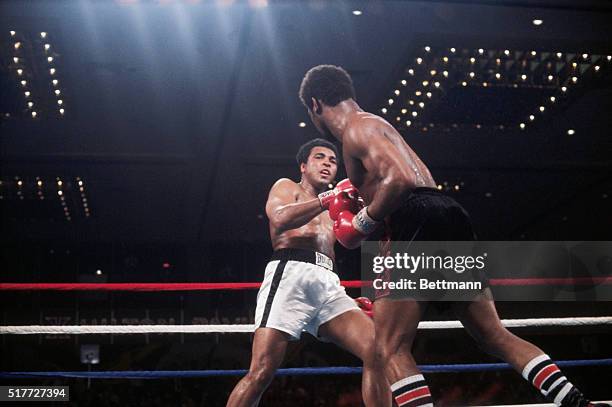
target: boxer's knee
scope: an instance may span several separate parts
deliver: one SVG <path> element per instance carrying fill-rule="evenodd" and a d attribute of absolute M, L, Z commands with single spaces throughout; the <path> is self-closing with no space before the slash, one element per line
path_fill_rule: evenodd
<path fill-rule="evenodd" d="M 247 381 L 256 389 L 259 391 L 262 391 L 266 389 L 274 378 L 275 369 L 264 365 L 265 366 L 259 366 L 253 369 L 249 370 L 246 376 Z"/>

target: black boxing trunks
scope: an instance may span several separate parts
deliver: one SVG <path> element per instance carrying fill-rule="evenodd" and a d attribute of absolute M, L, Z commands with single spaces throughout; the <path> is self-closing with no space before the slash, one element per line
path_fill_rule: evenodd
<path fill-rule="evenodd" d="M 391 242 L 446 241 L 472 241 L 476 239 L 470 218 L 467 212 L 457 201 L 436 189 L 428 188 L 417 188 L 408 196 L 404 199 L 404 203 L 395 211 L 385 219 L 385 232 L 380 241 L 380 256 L 393 256 L 399 247 Z M 383 289 L 376 291 L 376 298 L 387 296 L 394 298 L 410 298 L 425 301 L 442 300 L 443 294 L 439 290 L 432 292 L 428 290 L 423 291 L 418 289 L 408 291 Z M 472 271 L 464 275 L 456 276 L 463 280 L 480 282 L 482 288 L 479 292 L 488 287 L 488 280 L 482 272 Z M 442 275 L 428 269 L 427 271 L 418 271 L 410 276 L 410 279 L 419 282 L 421 278 L 425 278 L 429 281 Z M 384 272 L 383 281 L 394 281 L 399 279 L 402 274 L 391 272 Z M 471 299 L 477 292 L 469 294 Z M 409 242 L 406 249 L 410 247 Z"/>

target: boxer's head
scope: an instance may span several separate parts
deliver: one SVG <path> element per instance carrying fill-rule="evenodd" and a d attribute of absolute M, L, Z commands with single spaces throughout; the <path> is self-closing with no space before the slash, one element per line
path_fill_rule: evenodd
<path fill-rule="evenodd" d="M 334 180 L 337 172 L 338 158 L 338 154 L 336 146 L 328 141 L 319 138 L 310 141 L 301 146 L 296 156 L 297 163 L 299 163 L 302 180 L 307 182 L 313 186 L 316 190 L 323 190 L 327 189 L 329 184 Z"/>
<path fill-rule="evenodd" d="M 332 135 L 324 120 L 323 114 L 326 107 L 333 107 L 348 99 L 356 100 L 355 92 L 350 75 L 342 67 L 331 65 L 320 65 L 310 69 L 305 75 L 301 83 L 299 92 L 299 96 L 302 102 L 307 109 L 313 123 L 320 133 L 328 138 Z"/>

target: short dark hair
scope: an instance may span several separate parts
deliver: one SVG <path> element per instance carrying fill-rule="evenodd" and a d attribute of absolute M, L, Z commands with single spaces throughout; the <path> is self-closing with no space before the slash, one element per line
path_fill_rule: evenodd
<path fill-rule="evenodd" d="M 299 94 L 300 99 L 306 108 L 310 109 L 312 105 L 312 98 L 319 100 L 328 106 L 334 106 L 343 101 L 351 98 L 356 100 L 355 92 L 352 80 L 350 76 L 342 67 L 331 65 L 319 65 L 310 69 L 305 75 L 301 83 Z"/>
<path fill-rule="evenodd" d="M 296 160 L 298 165 L 307 163 L 308 158 L 311 152 L 314 147 L 324 147 L 329 149 L 333 151 L 336 156 L 336 160 L 339 161 L 337 147 L 332 143 L 326 140 L 320 138 L 316 138 L 307 142 L 300 147 L 296 156 Z"/>

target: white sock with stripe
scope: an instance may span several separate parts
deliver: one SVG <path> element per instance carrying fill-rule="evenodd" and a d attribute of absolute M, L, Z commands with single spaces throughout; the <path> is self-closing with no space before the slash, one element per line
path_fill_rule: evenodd
<path fill-rule="evenodd" d="M 392 394 L 395 401 L 399 407 L 433 407 L 432 396 L 422 374 L 412 375 L 396 382 L 391 385 Z"/>
<path fill-rule="evenodd" d="M 557 366 L 553 362 L 548 355 L 543 354 L 534 358 L 526 364 L 522 372 L 522 376 L 531 383 L 549 400 L 559 406 L 563 405 L 564 400 L 572 391 L 577 392 L 574 386 L 563 374 Z"/>

